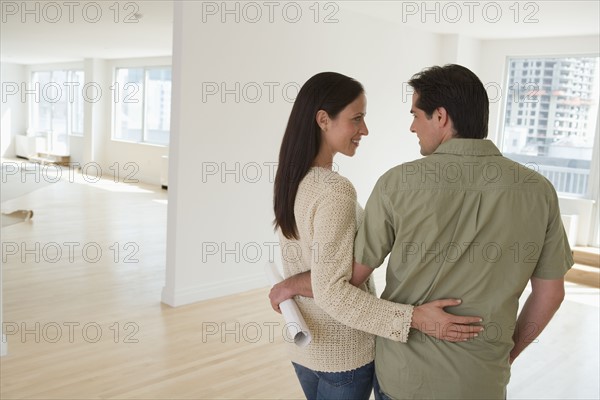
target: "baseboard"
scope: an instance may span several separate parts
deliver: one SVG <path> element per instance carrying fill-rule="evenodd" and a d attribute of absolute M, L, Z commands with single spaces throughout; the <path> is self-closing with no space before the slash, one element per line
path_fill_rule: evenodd
<path fill-rule="evenodd" d="M 176 307 L 202 301 L 244 292 L 250 290 L 268 286 L 266 277 L 262 273 L 252 276 L 248 276 L 230 279 L 214 283 L 184 288 L 174 291 L 169 289 L 165 286 L 162 292 L 161 301 L 169 306 Z"/>
<path fill-rule="evenodd" d="M 8 347 L 7 338 L 5 334 L 2 334 L 2 339 L 0 343 L 0 357 L 6 356 L 8 353 Z"/>

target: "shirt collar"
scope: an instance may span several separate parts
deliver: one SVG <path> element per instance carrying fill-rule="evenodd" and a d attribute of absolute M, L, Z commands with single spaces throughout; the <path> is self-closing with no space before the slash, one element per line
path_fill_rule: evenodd
<path fill-rule="evenodd" d="M 490 140 L 484 139 L 453 138 L 439 145 L 433 154 L 449 154 L 464 155 L 487 156 L 502 156 L 502 155 L 498 148 Z"/>

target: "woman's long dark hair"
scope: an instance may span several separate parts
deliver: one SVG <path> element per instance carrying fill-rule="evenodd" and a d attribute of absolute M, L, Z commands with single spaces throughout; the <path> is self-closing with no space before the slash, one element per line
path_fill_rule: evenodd
<path fill-rule="evenodd" d="M 313 76 L 302 86 L 294 103 L 283 138 L 280 150 L 278 167 L 275 179 L 274 190 L 275 229 L 280 228 L 284 236 L 289 239 L 299 239 L 294 210 L 294 204 L 299 185 L 311 167 L 318 153 L 321 143 L 321 130 L 316 121 L 316 115 L 319 110 L 325 110 L 331 119 L 335 119 L 342 110 L 365 92 L 363 86 L 357 81 L 344 75 L 333 72 L 324 72 Z"/>

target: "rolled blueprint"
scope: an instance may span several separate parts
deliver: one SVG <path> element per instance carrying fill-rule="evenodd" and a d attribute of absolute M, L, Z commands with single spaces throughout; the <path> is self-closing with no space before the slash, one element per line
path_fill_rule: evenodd
<path fill-rule="evenodd" d="M 312 336 L 304 319 L 297 305 L 293 299 L 288 299 L 279 304 L 280 309 L 286 323 L 285 327 L 287 331 L 288 337 L 293 338 L 295 344 L 301 347 L 307 346 L 312 341 Z M 277 266 L 274 262 L 270 262 L 265 265 L 265 271 L 269 281 L 272 286 L 284 280 L 279 271 Z"/>

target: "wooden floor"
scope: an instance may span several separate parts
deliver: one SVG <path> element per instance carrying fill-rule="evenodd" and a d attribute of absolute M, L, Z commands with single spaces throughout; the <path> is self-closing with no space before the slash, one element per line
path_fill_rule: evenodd
<path fill-rule="evenodd" d="M 165 272 L 166 192 L 145 186 L 128 186 L 107 181 L 95 183 L 63 181 L 2 204 L 3 210 L 32 209 L 35 213 L 33 220 L 2 228 L 4 322 L 3 329 L 8 339 L 8 355 L 0 359 L 0 399 L 294 399 L 303 397 L 284 348 L 283 321 L 269 307 L 266 288 L 177 308 L 160 304 L 160 298 Z M 599 398 L 599 290 L 569 283 L 567 300 L 547 330 L 514 364 L 509 393 L 511 399 Z M 375 281 L 384 279 L 380 273 Z"/>

